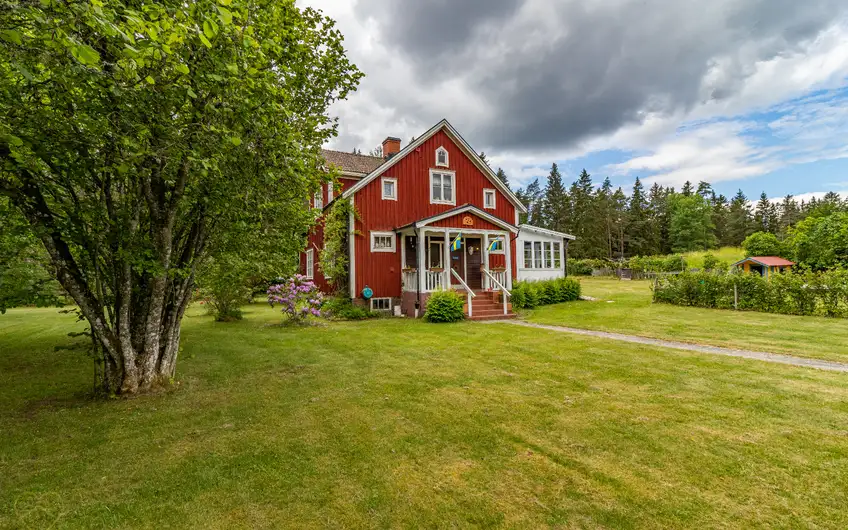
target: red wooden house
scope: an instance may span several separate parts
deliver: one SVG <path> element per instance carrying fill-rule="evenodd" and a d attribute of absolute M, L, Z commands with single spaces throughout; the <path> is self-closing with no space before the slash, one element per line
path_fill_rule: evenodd
<path fill-rule="evenodd" d="M 406 316 L 422 315 L 430 293 L 440 289 L 453 288 L 467 295 L 467 313 L 473 318 L 511 316 L 509 304 L 503 304 L 519 271 L 517 240 L 519 233 L 519 215 L 527 209 L 447 121 L 443 120 L 402 150 L 400 139 L 390 137 L 383 141 L 383 158 L 324 150 L 323 154 L 328 164 L 333 165 L 340 171 L 340 195 L 352 201 L 361 219 L 349 219 L 349 286 L 351 298 L 370 305 L 374 310 L 391 310 L 397 305 Z M 571 236 L 545 230 L 552 241 L 544 244 L 522 241 L 521 268 L 547 265 L 548 269 L 533 270 L 553 276 L 564 274 L 564 251 Z M 327 292 L 333 290 L 317 264 L 323 238 L 320 221 L 309 236 L 308 245 L 301 259 L 302 272 Z M 332 186 L 325 186 L 313 201 L 314 208 L 327 208 L 334 199 Z"/>

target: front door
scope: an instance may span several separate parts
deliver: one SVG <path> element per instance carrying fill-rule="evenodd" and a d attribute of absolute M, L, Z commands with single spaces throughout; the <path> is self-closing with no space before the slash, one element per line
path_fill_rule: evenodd
<path fill-rule="evenodd" d="M 464 253 L 466 258 L 465 269 L 466 276 L 464 278 L 469 287 L 473 290 L 478 290 L 482 289 L 482 273 L 481 269 L 482 263 L 482 243 L 480 238 L 468 238 L 465 240 L 466 246 Z"/>

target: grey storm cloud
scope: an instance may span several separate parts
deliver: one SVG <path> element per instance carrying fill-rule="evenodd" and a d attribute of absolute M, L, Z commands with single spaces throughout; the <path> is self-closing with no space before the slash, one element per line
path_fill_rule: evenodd
<path fill-rule="evenodd" d="M 459 80 L 491 111 L 474 119 L 469 131 L 481 144 L 501 149 L 567 147 L 590 136 L 614 132 L 625 125 L 639 122 L 648 112 L 664 114 L 687 110 L 707 100 L 729 98 L 740 91 L 757 62 L 792 52 L 846 15 L 848 3 L 843 0 L 715 0 L 711 2 L 688 0 L 596 0 L 592 2 L 515 0 L 395 1 L 359 0 L 358 12 L 377 21 L 381 40 L 412 66 L 419 84 Z M 399 116 L 406 112 L 422 112 L 412 101 L 406 109 L 403 97 L 390 98 Z"/>

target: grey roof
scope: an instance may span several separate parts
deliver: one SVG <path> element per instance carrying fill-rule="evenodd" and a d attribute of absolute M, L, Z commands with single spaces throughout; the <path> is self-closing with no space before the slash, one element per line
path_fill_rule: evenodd
<path fill-rule="evenodd" d="M 381 157 L 376 157 L 332 150 L 322 149 L 321 152 L 327 164 L 337 167 L 339 170 L 344 171 L 363 174 L 363 176 L 370 173 L 382 164 L 385 160 Z"/>

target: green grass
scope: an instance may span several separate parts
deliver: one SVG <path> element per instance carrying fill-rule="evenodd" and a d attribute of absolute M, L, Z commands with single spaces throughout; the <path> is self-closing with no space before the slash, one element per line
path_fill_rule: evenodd
<path fill-rule="evenodd" d="M 52 309 L 13 310 L 0 318 L 0 528 L 211 528 L 478 527 L 751 528 L 846 527 L 848 523 L 848 390 L 845 375 L 746 360 L 660 349 L 509 326 L 468 323 L 441 325 L 394 319 L 297 329 L 274 326 L 279 314 L 257 306 L 246 311 L 246 321 L 222 324 L 194 311 L 185 321 L 177 389 L 167 393 L 127 400 L 93 401 L 85 396 L 91 384 L 90 364 L 79 349 L 55 349 L 84 343 L 65 334 L 80 327 Z"/>
<path fill-rule="evenodd" d="M 711 254 L 720 260 L 726 262 L 729 266 L 745 257 L 744 250 L 739 247 L 723 247 L 709 251 L 701 251 L 685 253 L 684 256 L 687 262 L 688 267 L 693 268 L 703 268 L 703 259 L 706 254 Z"/>
<path fill-rule="evenodd" d="M 633 334 L 648 337 L 778 353 L 786 353 L 805 357 L 848 362 L 848 321 L 839 319 L 695 308 L 651 303 L 650 281 L 620 281 L 614 278 L 595 278 L 581 277 L 582 294 L 600 299 L 594 302 L 580 302 L 540 307 L 527 315 L 528 320 L 538 323 Z"/>

